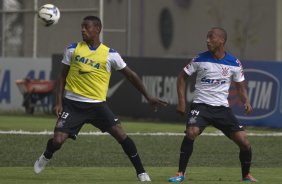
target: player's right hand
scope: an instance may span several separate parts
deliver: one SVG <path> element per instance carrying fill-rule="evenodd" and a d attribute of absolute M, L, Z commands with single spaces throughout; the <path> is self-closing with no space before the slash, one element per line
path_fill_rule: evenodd
<path fill-rule="evenodd" d="M 54 107 L 54 111 L 58 119 L 60 117 L 63 110 L 62 104 L 58 104 Z"/>
<path fill-rule="evenodd" d="M 180 105 L 180 103 L 177 107 L 176 111 L 178 111 L 176 112 L 183 116 L 187 113 L 186 112 L 185 105 Z"/>

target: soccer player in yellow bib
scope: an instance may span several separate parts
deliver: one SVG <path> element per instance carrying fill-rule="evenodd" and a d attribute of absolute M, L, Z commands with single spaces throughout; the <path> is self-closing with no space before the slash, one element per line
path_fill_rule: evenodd
<path fill-rule="evenodd" d="M 135 168 L 137 174 L 137 178 L 141 181 L 152 181 L 143 166 L 135 145 L 132 139 L 124 132 L 118 119 L 109 108 L 106 103 L 106 97 L 112 69 L 120 71 L 131 83 L 138 90 L 143 94 L 148 101 L 156 110 L 160 106 L 167 106 L 166 102 L 157 98 L 150 96 L 147 92 L 141 80 L 137 74 L 129 68 L 118 53 L 114 50 L 106 46 L 100 42 L 99 35 L 102 28 L 101 20 L 95 16 L 88 16 L 83 19 L 81 26 L 82 42 L 71 44 L 65 51 L 60 74 L 57 83 L 55 112 L 58 118 L 54 131 L 54 136 L 47 143 L 46 149 L 34 164 L 34 172 L 39 173 L 42 171 L 55 152 L 61 148 L 67 138 L 75 139 L 84 123 L 89 123 L 98 128 L 103 132 L 107 132 L 119 142 Z"/>

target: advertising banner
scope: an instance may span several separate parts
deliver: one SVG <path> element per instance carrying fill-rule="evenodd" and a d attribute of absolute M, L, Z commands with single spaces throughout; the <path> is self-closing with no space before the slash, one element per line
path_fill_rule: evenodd
<path fill-rule="evenodd" d="M 166 108 L 159 108 L 158 112 L 154 112 L 153 108 L 149 105 L 147 101 L 124 77 L 120 72 L 112 72 L 112 77 L 108 94 L 108 102 L 115 114 L 122 116 L 127 116 L 135 118 L 156 119 L 164 121 L 184 121 L 183 117 L 176 113 L 176 106 L 178 102 L 177 91 L 176 92 L 177 77 L 178 73 L 184 68 L 189 61 L 188 59 L 143 58 L 124 58 L 130 68 L 134 70 L 139 75 L 150 95 L 166 100 L 169 104 Z M 195 81 L 195 76 L 188 78 L 187 85 L 187 93 L 186 98 L 188 107 L 192 100 Z"/>
<path fill-rule="evenodd" d="M 244 69 L 246 81 L 246 86 L 248 91 L 248 95 L 252 106 L 254 111 L 250 115 L 246 116 L 243 110 L 238 96 L 236 96 L 235 88 L 231 87 L 231 92 L 229 98 L 230 105 L 237 117 L 243 124 L 250 125 L 262 126 L 271 127 L 282 127 L 282 112 L 281 108 L 282 104 L 281 97 L 281 88 L 282 74 L 281 70 L 282 66 L 282 63 L 276 62 L 262 62 L 246 61 L 242 63 L 245 69 Z"/>
<path fill-rule="evenodd" d="M 127 80 L 126 81 L 119 72 L 113 72 L 108 97 L 109 98 L 108 102 L 116 114 L 122 116 L 126 116 L 135 118 L 156 119 L 163 121 L 185 121 L 185 118 L 176 113 L 176 106 L 178 102 L 176 89 L 177 75 L 189 61 L 188 59 L 180 59 L 148 58 L 124 58 L 130 68 L 134 69 L 139 75 L 151 95 L 167 100 L 169 104 L 166 108 L 160 108 L 158 112 L 154 112 L 143 96 L 134 89 Z M 233 85 L 231 86 L 229 100 L 231 108 L 236 116 L 243 125 L 249 125 L 271 127 L 278 127 L 282 128 L 282 96 L 280 81 L 282 81 L 282 63 L 276 62 L 242 61 L 244 68 L 246 81 L 246 86 L 251 104 L 254 110 L 252 114 L 248 115 L 244 115 L 244 109 Z M 195 76 L 188 77 L 186 92 L 187 111 L 194 95 Z"/>
<path fill-rule="evenodd" d="M 51 59 L 43 58 L 38 59 L 30 58 L 0 58 L 0 110 L 11 111 L 20 110 L 24 110 L 23 105 L 22 107 L 23 101 L 23 95 L 16 84 L 16 80 L 28 78 L 31 79 L 39 79 L 43 80 L 46 79 L 50 79 L 51 65 Z"/>
<path fill-rule="evenodd" d="M 169 103 L 167 107 L 163 108 L 159 108 L 158 112 L 154 112 L 154 109 L 150 106 L 146 100 L 130 83 L 119 71 L 113 71 L 110 83 L 107 100 L 109 105 L 117 116 L 122 116 L 140 119 L 148 119 L 164 121 L 185 122 L 186 118 L 176 113 L 176 107 L 178 100 L 176 87 L 178 74 L 186 65 L 190 59 L 156 58 L 143 58 L 125 57 L 124 59 L 130 68 L 134 70 L 139 76 L 150 94 L 165 100 Z M 251 104 L 254 110 L 252 114 L 248 115 L 244 115 L 244 109 L 233 85 L 231 86 L 229 100 L 230 106 L 236 116 L 242 124 L 247 125 L 282 128 L 282 94 L 280 81 L 282 81 L 282 63 L 266 61 L 265 62 L 255 61 L 242 61 L 244 69 L 246 81 L 245 82 Z M 56 79 L 59 71 L 59 66 L 63 55 L 53 55 L 52 62 L 48 59 L 14 58 L 0 58 L 0 110 L 23 110 L 22 105 L 23 97 L 15 83 L 15 80 L 27 77 L 38 79 Z M 186 92 L 187 111 L 189 111 L 189 106 L 193 99 L 194 93 L 195 76 L 192 76 L 187 79 Z"/>

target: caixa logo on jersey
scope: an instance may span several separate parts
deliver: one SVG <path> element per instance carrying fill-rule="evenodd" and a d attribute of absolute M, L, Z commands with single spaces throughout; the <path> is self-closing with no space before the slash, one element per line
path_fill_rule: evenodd
<path fill-rule="evenodd" d="M 274 113 L 278 107 L 278 98 L 280 86 L 279 80 L 272 74 L 262 70 L 254 69 L 246 69 L 245 71 L 246 85 L 249 99 L 254 111 L 251 114 L 247 115 L 244 114 L 244 108 L 241 103 L 238 95 L 234 86 L 231 86 L 229 100 L 230 105 L 237 118 L 242 119 L 259 119 L 267 117 Z"/>

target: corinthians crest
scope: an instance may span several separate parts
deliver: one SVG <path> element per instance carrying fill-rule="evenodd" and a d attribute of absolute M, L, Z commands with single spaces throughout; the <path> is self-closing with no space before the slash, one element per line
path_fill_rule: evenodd
<path fill-rule="evenodd" d="M 61 119 L 60 118 L 57 122 L 56 127 L 58 128 L 62 128 L 64 126 L 65 120 Z"/>
<path fill-rule="evenodd" d="M 227 67 L 222 67 L 222 75 L 224 76 L 228 76 L 229 72 L 229 68 Z"/>
<path fill-rule="evenodd" d="M 197 121 L 196 122 L 197 116 L 193 116 L 189 119 L 188 124 L 195 124 Z"/>

